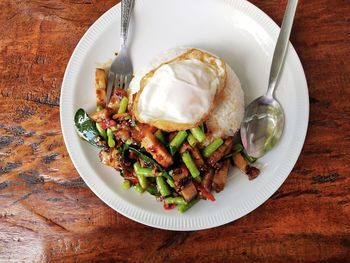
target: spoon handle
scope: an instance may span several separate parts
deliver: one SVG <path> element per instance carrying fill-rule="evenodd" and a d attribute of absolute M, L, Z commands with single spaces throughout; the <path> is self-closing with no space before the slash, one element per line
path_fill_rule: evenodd
<path fill-rule="evenodd" d="M 128 33 L 129 24 L 133 6 L 134 2 L 134 0 L 122 0 L 121 3 L 121 33 L 120 35 L 121 45 L 123 48 L 126 44 Z"/>
<path fill-rule="evenodd" d="M 281 28 L 276 45 L 272 61 L 270 72 L 269 83 L 268 90 L 266 95 L 272 98 L 274 91 L 279 79 L 281 70 L 283 66 L 289 43 L 289 39 L 296 10 L 298 2 L 298 0 L 288 0 L 288 1 Z"/>

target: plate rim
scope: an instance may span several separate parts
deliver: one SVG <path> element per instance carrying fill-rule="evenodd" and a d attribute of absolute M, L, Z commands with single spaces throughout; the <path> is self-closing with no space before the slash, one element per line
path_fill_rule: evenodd
<path fill-rule="evenodd" d="M 118 3 L 103 14 L 93 23 L 80 39 L 71 56 L 67 65 L 61 87 L 60 98 L 60 120 L 62 133 L 67 150 L 75 168 L 78 172 L 80 176 L 95 195 L 115 211 L 132 220 L 142 224 L 160 229 L 168 230 L 185 231 L 202 230 L 217 227 L 234 221 L 250 213 L 263 204 L 278 190 L 285 181 L 293 169 L 299 157 L 304 144 L 308 128 L 309 116 L 309 97 L 307 81 L 304 70 L 299 57 L 292 44 L 289 45 L 289 51 L 297 66 L 297 71 L 303 73 L 298 76 L 303 84 L 305 95 L 304 107 L 305 115 L 304 119 L 299 124 L 300 128 L 298 130 L 300 134 L 299 145 L 293 148 L 293 152 L 288 155 L 294 160 L 283 166 L 283 172 L 284 176 L 275 177 L 268 185 L 263 186 L 261 190 L 253 195 L 252 198 L 244 203 L 245 209 L 239 209 L 238 216 L 233 211 L 230 211 L 232 215 L 229 215 L 227 211 L 225 216 L 215 220 L 208 220 L 204 223 L 201 217 L 194 225 L 190 218 L 186 218 L 180 223 L 176 222 L 164 224 L 170 217 L 166 216 L 153 215 L 153 217 L 162 217 L 163 221 L 155 219 L 151 220 L 152 216 L 146 214 L 153 212 L 134 206 L 133 207 L 134 211 L 131 213 L 129 208 L 123 207 L 116 207 L 116 204 L 112 202 L 111 197 L 106 191 L 98 190 L 80 168 L 71 148 L 69 143 L 64 116 L 64 98 L 66 86 L 75 86 L 70 81 L 72 69 L 77 65 L 77 58 L 81 49 L 84 45 L 88 45 L 89 41 L 94 33 L 98 33 L 108 22 L 109 18 L 120 14 L 120 3 Z M 267 14 L 256 6 L 249 2 L 244 0 L 221 0 L 216 3 L 225 3 L 231 7 L 243 12 L 251 18 L 257 20 L 264 29 L 273 36 L 278 34 L 279 27 Z M 147 0 L 139 0 L 136 4 L 142 6 Z M 118 200 L 124 202 L 128 203 L 122 200 Z"/>

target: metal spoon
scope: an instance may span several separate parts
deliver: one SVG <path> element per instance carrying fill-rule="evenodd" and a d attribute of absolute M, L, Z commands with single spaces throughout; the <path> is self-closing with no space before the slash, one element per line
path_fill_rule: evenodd
<path fill-rule="evenodd" d="M 281 28 L 275 49 L 272 62 L 267 93 L 250 103 L 246 109 L 243 121 L 241 127 L 241 139 L 245 149 L 248 154 L 253 157 L 258 158 L 262 156 L 274 146 L 279 140 L 282 134 L 284 126 L 284 115 L 282 107 L 274 97 L 274 91 L 277 85 L 284 62 L 288 47 L 290 34 L 294 18 L 298 0 L 288 0 L 287 7 L 284 16 Z"/>

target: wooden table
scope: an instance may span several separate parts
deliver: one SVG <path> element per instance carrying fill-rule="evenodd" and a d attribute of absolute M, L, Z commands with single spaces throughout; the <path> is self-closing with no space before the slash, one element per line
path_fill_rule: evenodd
<path fill-rule="evenodd" d="M 350 56 L 350 3 L 345 0 L 300 1 L 292 36 L 292 41 L 302 61 L 308 81 L 310 96 L 310 120 L 308 133 L 302 153 L 293 171 L 281 188 L 265 203 L 253 212 L 230 224 L 210 230 L 194 232 L 173 232 L 154 229 L 129 220 L 108 207 L 94 195 L 81 179 L 71 163 L 62 138 L 59 117 L 59 98 L 63 74 L 69 58 L 78 41 L 91 24 L 107 10 L 115 4 L 114 0 L 95 1 L 89 0 L 0 0 L 0 7 L 0 135 L 0 261 L 59 261 L 63 261 L 180 262 L 184 261 L 223 262 L 255 262 L 336 261 L 341 262 L 350 261 Z M 286 1 L 273 1 L 253 0 L 255 4 L 280 24 Z"/>

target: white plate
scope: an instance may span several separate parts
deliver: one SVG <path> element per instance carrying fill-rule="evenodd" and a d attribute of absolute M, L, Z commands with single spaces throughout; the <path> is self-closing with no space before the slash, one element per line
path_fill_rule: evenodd
<path fill-rule="evenodd" d="M 131 219 L 153 227 L 172 230 L 197 230 L 215 227 L 235 220 L 252 211 L 263 203 L 277 190 L 287 177 L 296 162 L 302 148 L 307 129 L 309 108 L 307 84 L 301 63 L 293 47 L 290 45 L 284 69 L 276 95 L 283 107 L 286 115 L 285 131 L 279 145 L 259 161 L 263 165 L 261 174 L 255 181 L 248 181 L 247 177 L 234 168 L 224 191 L 216 195 L 216 202 L 201 201 L 183 215 L 176 210 L 164 211 L 161 204 L 148 194 L 140 195 L 134 191 L 125 191 L 120 188 L 122 179 L 113 169 L 99 163 L 98 151 L 80 139 L 75 132 L 73 121 L 75 111 L 81 107 L 91 112 L 95 109 L 94 72 L 97 62 L 104 62 L 112 58 L 114 53 L 119 48 L 120 4 L 107 12 L 93 24 L 78 44 L 68 64 L 62 85 L 60 107 L 63 136 L 70 156 L 80 175 L 96 195 L 112 208 Z M 245 94 L 246 103 L 265 92 L 267 85 L 270 65 L 279 30 L 278 26 L 263 12 L 247 1 L 237 0 L 136 0 L 131 35 L 131 54 L 135 70 L 139 69 L 158 53 L 177 46 L 192 46 L 207 50 L 223 58 L 234 69 L 241 81 Z"/>

